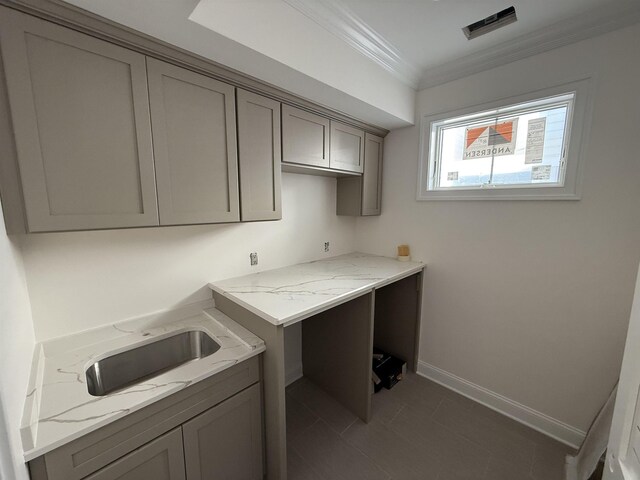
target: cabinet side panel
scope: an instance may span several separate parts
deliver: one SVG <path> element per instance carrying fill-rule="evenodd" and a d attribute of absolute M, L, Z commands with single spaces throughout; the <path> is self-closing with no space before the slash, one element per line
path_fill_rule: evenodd
<path fill-rule="evenodd" d="M 17 161 L 17 156 L 7 94 L 4 69 L 0 50 L 0 196 L 7 234 L 17 234 L 26 232 L 26 221 L 19 173 Z"/>
<path fill-rule="evenodd" d="M 304 375 L 315 383 L 364 421 L 368 422 L 371 417 L 371 364 L 373 340 L 373 293 L 369 293 L 306 319 L 302 322 L 302 346 Z"/>
<path fill-rule="evenodd" d="M 417 366 L 417 338 L 419 334 L 420 275 L 416 274 L 393 283 L 376 290 L 375 318 L 374 323 L 374 345 L 379 348 L 407 362 L 407 366 L 410 371 L 415 371 Z"/>
<path fill-rule="evenodd" d="M 262 358 L 263 374 L 264 414 L 267 479 L 272 480 L 287 480 L 286 406 L 285 387 L 284 327 L 273 325 L 220 294 L 213 292 L 216 307 L 235 321 L 261 338 L 266 343 L 266 349 Z"/>

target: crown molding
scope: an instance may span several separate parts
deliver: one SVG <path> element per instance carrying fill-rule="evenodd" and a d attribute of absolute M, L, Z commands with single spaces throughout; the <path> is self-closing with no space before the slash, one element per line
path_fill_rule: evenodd
<path fill-rule="evenodd" d="M 325 29 L 344 41 L 359 52 L 382 67 L 404 83 L 414 88 L 418 86 L 420 78 L 420 70 L 406 60 L 395 47 L 367 24 L 343 3 L 336 0 L 283 0 L 289 5 Z"/>
<path fill-rule="evenodd" d="M 235 86 L 328 118 L 332 118 L 382 137 L 389 133 L 388 129 L 358 119 L 343 111 L 323 105 L 294 93 L 219 63 L 213 60 L 171 44 L 61 0 L 0 0 L 0 11 L 4 6 L 77 31 L 143 54 L 216 79 Z"/>
<path fill-rule="evenodd" d="M 568 20 L 556 23 L 544 28 L 481 52 L 465 56 L 450 62 L 425 70 L 422 74 L 419 84 L 419 89 L 425 89 L 516 61 L 599 35 L 640 22 L 640 6 L 634 6 L 630 8 L 621 8 L 614 11 L 610 8 L 599 8 Z"/>

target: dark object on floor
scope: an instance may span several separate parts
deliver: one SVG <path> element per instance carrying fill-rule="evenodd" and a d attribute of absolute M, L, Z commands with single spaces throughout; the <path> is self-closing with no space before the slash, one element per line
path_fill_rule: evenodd
<path fill-rule="evenodd" d="M 372 369 L 372 376 L 374 384 L 374 392 L 379 392 L 383 386 L 387 389 L 391 389 L 397 382 L 401 380 L 403 375 L 406 374 L 406 362 L 387 353 L 375 347 L 373 348 Z"/>

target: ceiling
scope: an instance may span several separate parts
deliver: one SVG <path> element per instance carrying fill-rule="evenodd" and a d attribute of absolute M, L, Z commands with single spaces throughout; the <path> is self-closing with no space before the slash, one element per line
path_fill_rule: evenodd
<path fill-rule="evenodd" d="M 398 51 L 405 60 L 420 72 L 420 82 L 428 79 L 430 70 L 439 68 L 462 58 L 488 52 L 498 47 L 508 47 L 510 43 L 519 45 L 522 40 L 543 33 L 551 34 L 554 23 L 562 35 L 575 34 L 576 30 L 613 18 L 618 14 L 635 8 L 637 14 L 640 3 L 636 0 L 417 0 L 341 0 L 343 4 Z M 468 42 L 461 29 L 465 26 L 506 8 L 512 5 L 517 9 L 517 22 Z"/>
<path fill-rule="evenodd" d="M 412 124 L 415 116 L 415 90 L 432 86 L 640 21 L 640 0 L 109 0 L 67 0 L 68 2 L 263 80 L 314 101 L 377 125 L 391 129 Z M 519 21 L 469 42 L 463 34 L 461 28 L 511 5 L 516 8 Z"/>

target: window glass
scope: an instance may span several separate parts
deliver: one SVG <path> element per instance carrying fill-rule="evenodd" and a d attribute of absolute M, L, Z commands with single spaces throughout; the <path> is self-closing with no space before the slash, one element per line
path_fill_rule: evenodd
<path fill-rule="evenodd" d="M 490 111 L 446 119 L 431 123 L 430 134 L 431 142 L 430 155 L 429 190 L 496 188 L 560 186 L 564 185 L 566 148 L 568 142 L 569 122 L 574 93 L 558 96 L 506 107 Z"/>

